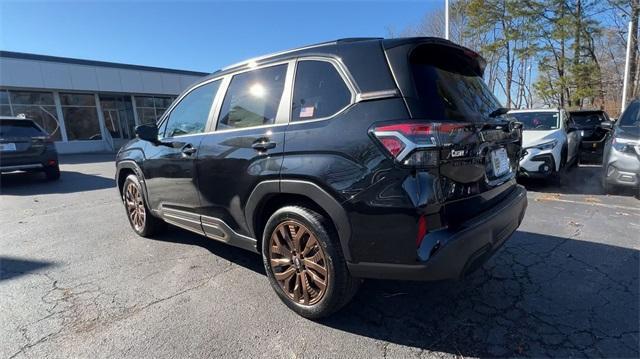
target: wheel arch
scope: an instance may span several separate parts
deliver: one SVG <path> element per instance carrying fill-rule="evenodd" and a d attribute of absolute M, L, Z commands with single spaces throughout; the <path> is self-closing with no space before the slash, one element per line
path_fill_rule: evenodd
<path fill-rule="evenodd" d="M 300 180 L 274 180 L 261 182 L 252 192 L 245 207 L 246 224 L 252 236 L 258 240 L 257 249 L 261 251 L 262 231 L 269 216 L 279 208 L 286 205 L 301 205 L 311 207 L 310 209 L 315 210 L 328 217 L 337 233 L 341 248 L 346 260 L 351 260 L 350 252 L 348 248 L 348 242 L 351 234 L 351 230 L 347 214 L 342 205 L 326 191 L 316 184 L 312 182 Z"/>
<path fill-rule="evenodd" d="M 142 188 L 144 198 L 146 203 L 150 203 L 149 200 L 145 181 L 143 172 L 139 166 L 135 161 L 131 160 L 123 160 L 117 163 L 117 168 L 115 177 L 118 188 L 119 194 L 122 195 L 122 193 L 124 182 L 129 174 L 133 174 L 137 176 L 139 181 Z M 155 209 L 149 208 L 154 212 L 155 212 Z"/>

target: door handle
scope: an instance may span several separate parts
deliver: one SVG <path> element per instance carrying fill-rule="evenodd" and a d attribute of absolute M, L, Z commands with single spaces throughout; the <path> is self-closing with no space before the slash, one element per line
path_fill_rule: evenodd
<path fill-rule="evenodd" d="M 188 156 L 190 156 L 196 153 L 197 149 L 191 145 L 189 144 L 188 144 L 184 146 L 181 151 L 182 151 L 183 155 Z"/>
<path fill-rule="evenodd" d="M 276 143 L 269 140 L 271 139 L 268 138 L 261 138 L 257 140 L 252 144 L 252 148 L 258 151 L 264 151 L 275 148 L 276 147 Z"/>

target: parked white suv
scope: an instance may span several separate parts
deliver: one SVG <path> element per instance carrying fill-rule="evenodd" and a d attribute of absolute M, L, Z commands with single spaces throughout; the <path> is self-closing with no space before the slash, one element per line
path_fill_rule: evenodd
<path fill-rule="evenodd" d="M 561 109 L 530 109 L 528 110 L 513 110 L 509 112 L 509 116 L 514 118 L 523 124 L 523 151 L 520 163 L 520 170 L 519 175 L 526 177 L 556 177 L 564 168 L 577 162 L 581 137 L 567 112 Z"/>

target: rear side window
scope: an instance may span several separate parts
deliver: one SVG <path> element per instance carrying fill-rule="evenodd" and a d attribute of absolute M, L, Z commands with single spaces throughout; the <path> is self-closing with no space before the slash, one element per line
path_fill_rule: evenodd
<path fill-rule="evenodd" d="M 32 121 L 28 120 L 2 120 L 0 123 L 0 138 L 17 137 L 35 137 L 46 136 Z"/>
<path fill-rule="evenodd" d="M 466 55 L 445 47 L 436 47 L 422 46 L 415 49 L 410 58 L 410 66 L 418 100 L 427 118 L 434 121 L 451 120 L 474 122 L 485 121 L 490 113 L 502 106 L 476 71 L 473 60 Z"/>
<path fill-rule="evenodd" d="M 229 86 L 222 105 L 217 129 L 221 130 L 233 128 L 245 128 L 271 124 L 275 122 L 276 116 L 283 92 L 287 65 L 283 64 L 254 70 L 234 75 Z"/>
<path fill-rule="evenodd" d="M 190 92 L 174 107 L 165 122 L 164 129 L 164 137 L 173 137 L 182 135 L 195 134 L 204 132 L 213 100 L 222 80 L 217 80 L 197 88 Z"/>
<path fill-rule="evenodd" d="M 347 106 L 351 101 L 351 94 L 347 86 L 335 67 L 331 63 L 324 61 L 320 61 L 304 60 L 299 62 L 297 67 L 292 106 L 292 121 L 297 121 L 329 117 L 335 114 Z"/>

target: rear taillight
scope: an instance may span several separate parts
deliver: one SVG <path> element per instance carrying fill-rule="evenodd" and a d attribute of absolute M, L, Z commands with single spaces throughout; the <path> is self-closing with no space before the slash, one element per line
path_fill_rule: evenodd
<path fill-rule="evenodd" d="M 372 134 L 393 158 L 403 165 L 413 167 L 424 168 L 437 166 L 439 157 L 437 137 L 437 124 L 411 123 L 397 123 L 392 124 L 377 126 L 372 129 Z"/>

